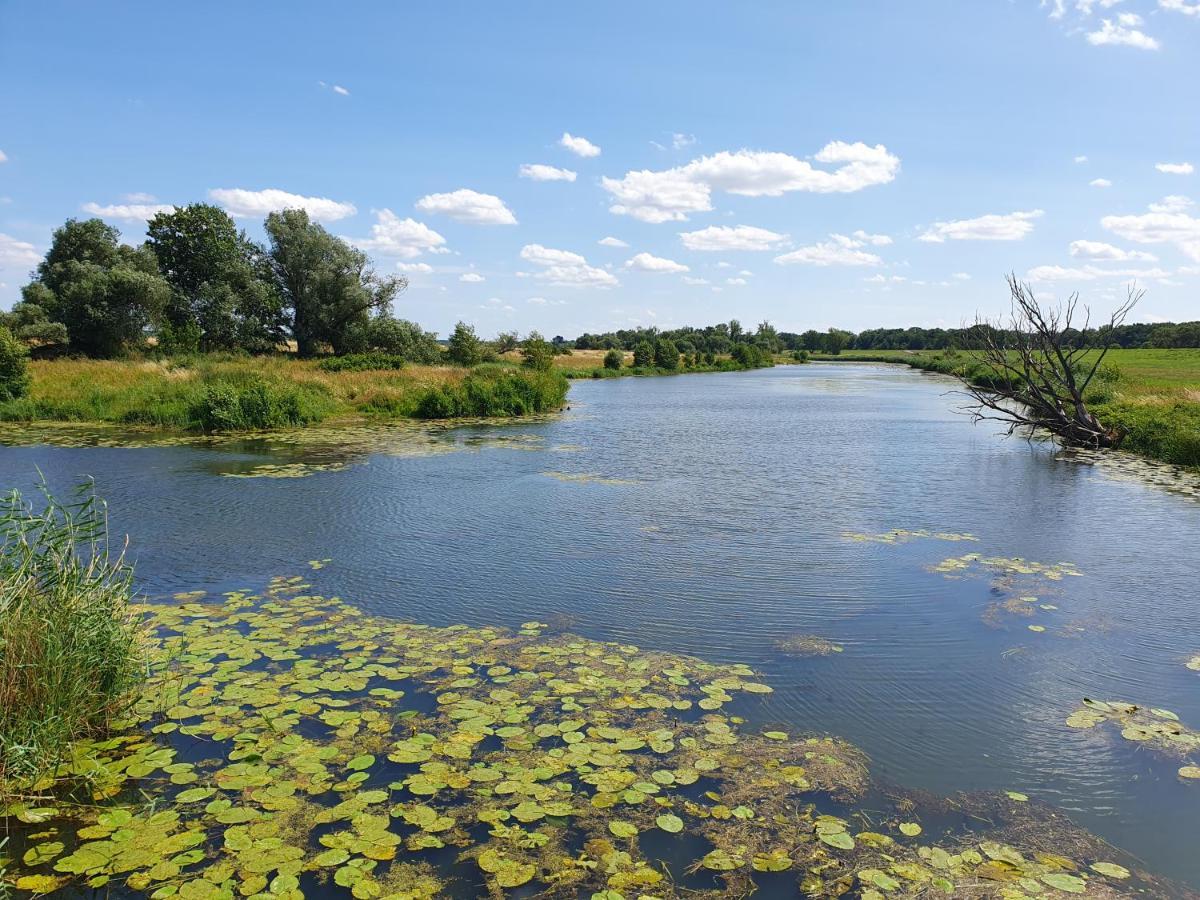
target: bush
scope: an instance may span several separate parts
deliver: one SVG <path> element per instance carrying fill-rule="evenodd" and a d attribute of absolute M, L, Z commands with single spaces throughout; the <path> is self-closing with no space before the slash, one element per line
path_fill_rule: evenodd
<path fill-rule="evenodd" d="M 103 505 L 84 490 L 75 502 L 61 506 L 46 492 L 44 506 L 38 513 L 15 491 L 0 500 L 0 797 L 55 770 L 75 740 L 102 735 L 125 711 L 142 674 L 137 625 L 129 609 L 132 574 L 120 555 L 110 556 Z"/>
<path fill-rule="evenodd" d="M 474 328 L 460 321 L 456 325 L 454 331 L 449 340 L 446 356 L 449 361 L 460 366 L 468 367 L 476 365 L 483 361 L 485 349 L 483 343 L 476 334 Z"/>
<path fill-rule="evenodd" d="M 25 344 L 16 338 L 8 328 L 0 326 L 0 401 L 16 399 L 25 396 L 28 392 L 31 380 L 28 370 L 29 351 Z"/>
<path fill-rule="evenodd" d="M 604 368 L 610 370 L 618 370 L 622 367 L 624 359 L 623 353 L 616 349 L 611 349 L 604 355 L 603 362 Z"/>
<path fill-rule="evenodd" d="M 524 366 L 537 371 L 548 371 L 552 368 L 555 354 L 554 347 L 541 336 L 537 331 L 530 333 L 523 343 L 521 351 Z"/>
<path fill-rule="evenodd" d="M 680 353 L 674 342 L 666 338 L 660 338 L 656 343 L 654 349 L 653 363 L 656 367 L 669 370 L 678 369 L 680 360 Z"/>
<path fill-rule="evenodd" d="M 746 343 L 741 343 L 734 346 L 731 355 L 732 360 L 736 367 L 743 369 L 766 367 L 773 366 L 771 354 L 758 345 Z"/>
<path fill-rule="evenodd" d="M 252 430 L 298 426 L 320 421 L 330 409 L 330 398 L 312 387 L 288 383 L 272 383 L 253 378 L 240 382 L 218 378 L 206 383 L 199 395 L 190 405 L 188 413 L 193 428 L 208 432 Z"/>
<path fill-rule="evenodd" d="M 424 331 L 417 323 L 388 316 L 378 316 L 366 322 L 351 327 L 348 332 L 344 348 L 347 355 L 382 353 L 397 356 L 411 363 L 434 365 L 441 363 L 444 355 L 434 333 Z"/>
<path fill-rule="evenodd" d="M 564 403 L 569 384 L 565 376 L 558 372 L 487 365 L 475 368 L 459 383 L 430 388 L 418 401 L 415 414 L 419 418 L 429 419 L 498 416 L 522 416 L 560 408 Z"/>
<path fill-rule="evenodd" d="M 331 372 L 350 372 L 380 370 L 398 370 L 403 368 L 406 362 L 405 358 L 401 355 L 377 352 L 357 353 L 323 359 L 316 365 L 320 370 Z"/>
<path fill-rule="evenodd" d="M 793 360 L 799 363 L 804 363 L 809 361 L 809 351 L 801 349 L 793 352 Z"/>
<path fill-rule="evenodd" d="M 654 347 L 647 341 L 641 341 L 635 347 L 633 353 L 633 366 L 636 368 L 651 368 L 654 364 Z"/>

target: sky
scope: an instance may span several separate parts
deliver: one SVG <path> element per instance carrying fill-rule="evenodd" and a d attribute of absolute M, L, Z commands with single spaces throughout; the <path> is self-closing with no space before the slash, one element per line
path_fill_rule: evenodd
<path fill-rule="evenodd" d="M 0 1 L 0 309 L 12 306 L 58 226 L 69 217 L 101 216 L 138 244 L 150 214 L 198 200 L 222 205 L 257 240 L 268 211 L 295 205 L 370 254 L 377 271 L 409 277 L 395 312 L 444 335 L 461 319 L 484 335 L 537 329 L 549 336 L 648 326 L 770 321 L 781 330 L 957 325 L 1007 310 L 1004 274 L 1014 272 L 1048 300 L 1076 292 L 1099 312 L 1113 307 L 1133 282 L 1146 293 L 1132 320 L 1200 319 L 1200 2 L 1200 0 L 915 0 L 907 2 L 563 2 L 195 3 Z"/>

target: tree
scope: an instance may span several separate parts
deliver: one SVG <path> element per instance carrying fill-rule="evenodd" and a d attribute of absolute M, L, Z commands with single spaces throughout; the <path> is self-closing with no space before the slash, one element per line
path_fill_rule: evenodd
<path fill-rule="evenodd" d="M 767 351 L 771 353 L 779 352 L 783 345 L 778 333 L 774 326 L 768 321 L 764 321 L 758 325 L 755 336 L 755 342 Z"/>
<path fill-rule="evenodd" d="M 0 327 L 7 327 L 16 338 L 28 344 L 43 348 L 55 348 L 67 345 L 68 337 L 65 325 L 51 320 L 42 303 L 53 302 L 53 296 L 46 297 L 50 290 L 43 285 L 36 283 L 27 286 L 26 293 L 32 298 L 43 301 L 41 303 L 25 300 L 16 303 L 8 313 L 0 312 Z"/>
<path fill-rule="evenodd" d="M 369 266 L 366 255 L 310 220 L 307 212 L 301 209 L 290 209 L 269 214 L 264 224 L 270 240 L 268 256 L 277 286 L 291 314 L 291 329 L 300 357 L 314 356 L 326 343 L 338 354 L 343 353 L 356 327 L 366 324 L 373 313 L 389 311 L 393 298 L 408 286 L 403 277 L 380 278 Z"/>
<path fill-rule="evenodd" d="M 732 342 L 736 343 L 741 340 L 744 334 L 741 323 L 737 319 L 732 319 L 728 324 L 728 334 Z"/>
<path fill-rule="evenodd" d="M 654 365 L 659 368 L 673 370 L 679 368 L 679 350 L 673 341 L 664 337 L 657 341 L 654 348 Z"/>
<path fill-rule="evenodd" d="M 634 347 L 633 354 L 633 365 L 637 368 L 648 368 L 654 366 L 655 354 L 655 348 L 649 341 L 643 340 Z"/>
<path fill-rule="evenodd" d="M 620 350 L 614 349 L 608 350 L 603 359 L 603 365 L 605 369 L 614 370 L 619 370 L 622 366 L 624 359 L 624 355 Z"/>
<path fill-rule="evenodd" d="M 984 369 L 973 378 L 960 376 L 970 402 L 967 409 L 975 421 L 997 421 L 1007 426 L 1008 435 L 1020 429 L 1045 429 L 1068 445 L 1103 448 L 1119 446 L 1124 435 L 1120 430 L 1104 426 L 1087 407 L 1084 398 L 1113 343 L 1113 334 L 1144 294 L 1130 287 L 1126 301 L 1113 311 L 1105 325 L 1090 329 L 1090 311 L 1084 306 L 1084 324 L 1076 339 L 1068 340 L 1078 310 L 1079 294 L 1072 294 L 1065 303 L 1045 308 L 1035 297 L 1030 287 L 1010 275 L 1007 280 L 1011 297 L 1011 309 L 1008 323 L 978 319 L 972 333 L 978 337 L 971 349 Z"/>
<path fill-rule="evenodd" d="M 495 343 L 496 352 L 500 354 L 517 350 L 519 346 L 519 339 L 516 332 L 501 332 L 497 337 Z"/>
<path fill-rule="evenodd" d="M 7 328 L 0 325 L 0 401 L 15 399 L 23 396 L 28 392 L 30 381 L 28 370 L 28 348 Z"/>
<path fill-rule="evenodd" d="M 527 337 L 522 345 L 521 353 L 523 360 L 523 366 L 539 371 L 549 371 L 553 366 L 555 351 L 553 345 L 545 340 L 539 332 L 533 330 Z"/>
<path fill-rule="evenodd" d="M 823 347 L 823 335 L 818 331 L 814 329 L 809 329 L 803 333 L 800 337 L 802 348 L 810 352 L 819 352 Z"/>
<path fill-rule="evenodd" d="M 436 364 L 442 361 L 443 354 L 435 333 L 425 331 L 415 322 L 395 318 L 387 314 L 380 314 L 352 327 L 346 339 L 346 352 L 353 353 L 380 352 L 398 356 L 409 362 L 423 364 Z"/>
<path fill-rule="evenodd" d="M 452 363 L 467 367 L 474 366 L 483 360 L 484 351 L 483 344 L 476 334 L 474 328 L 461 321 L 456 324 L 448 343 L 447 358 Z"/>
<path fill-rule="evenodd" d="M 160 277 L 155 256 L 146 248 L 132 248 L 119 242 L 120 232 L 98 219 L 80 221 L 72 219 L 55 231 L 49 251 L 35 273 L 35 280 L 23 290 L 24 300 L 42 308 L 50 321 L 61 322 L 65 328 L 71 349 L 93 356 L 110 357 L 142 342 L 146 328 L 160 316 L 170 295 L 169 285 Z"/>
<path fill-rule="evenodd" d="M 199 330 L 200 349 L 243 349 L 253 352 L 268 351 L 282 342 L 287 322 L 283 297 L 275 282 L 263 250 L 238 230 L 229 215 L 214 205 L 197 203 L 155 215 L 149 222 L 147 244 L 156 256 L 163 275 L 172 287 L 172 298 L 164 315 L 171 332 L 179 334 L 194 324 Z"/>
<path fill-rule="evenodd" d="M 852 333 L 831 327 L 823 337 L 823 348 L 826 353 L 833 355 L 839 355 L 849 344 L 853 337 Z"/>

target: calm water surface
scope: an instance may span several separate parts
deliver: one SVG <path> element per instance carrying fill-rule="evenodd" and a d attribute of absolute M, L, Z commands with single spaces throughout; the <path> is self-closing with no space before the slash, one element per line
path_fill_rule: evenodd
<path fill-rule="evenodd" d="M 288 479 L 219 477 L 219 473 L 275 461 L 250 443 L 217 447 L 103 448 L 1 447 L 0 486 L 29 487 L 39 468 L 57 490 L 91 474 L 111 507 L 114 531 L 128 533 L 141 587 L 152 595 L 199 588 L 258 587 L 269 574 L 305 572 L 308 559 L 331 557 L 335 562 L 312 576 L 319 590 L 344 596 L 373 612 L 422 622 L 514 625 L 529 619 L 567 623 L 579 634 L 751 664 L 776 688 L 765 708 L 774 723 L 846 737 L 870 754 L 876 778 L 939 792 L 1010 789 L 1050 802 L 1157 871 L 1200 887 L 1200 788 L 1178 782 L 1175 762 L 1137 749 L 1104 728 L 1079 732 L 1062 723 L 1082 697 L 1118 699 L 1172 709 L 1191 727 L 1200 727 L 1200 676 L 1182 663 L 1200 650 L 1198 568 L 1200 502 L 1055 459 L 1049 448 L 997 437 L 955 413 L 948 382 L 897 367 L 816 364 L 736 374 L 576 383 L 569 412 L 546 423 L 450 431 L 438 443 L 453 452 L 414 456 L 378 450 L 349 454 L 347 469 Z M 1084 575 L 1038 586 L 1039 598 L 1058 609 L 985 622 L 987 607 L 1002 598 L 988 577 L 949 579 L 927 567 L 970 552 L 1075 564 Z M 970 532 L 979 543 L 918 540 L 896 545 L 847 541 L 842 532 L 882 532 L 895 528 Z M 775 642 L 797 632 L 818 634 L 844 645 L 844 653 L 798 659 L 777 651 Z M 546 473 L 599 476 L 601 481 L 550 477 Z"/>

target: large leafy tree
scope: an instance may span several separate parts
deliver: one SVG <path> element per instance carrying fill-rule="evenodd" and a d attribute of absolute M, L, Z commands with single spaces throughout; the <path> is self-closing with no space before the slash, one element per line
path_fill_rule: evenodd
<path fill-rule="evenodd" d="M 284 339 L 286 320 L 282 296 L 275 283 L 264 250 L 241 233 L 227 213 L 213 205 L 197 203 L 155 215 L 149 222 L 147 244 L 155 255 L 173 293 L 164 318 L 175 333 L 196 329 L 202 350 L 241 349 L 261 353 L 275 347 Z"/>
<path fill-rule="evenodd" d="M 71 220 L 55 231 L 50 249 L 35 273 L 35 280 L 22 291 L 24 300 L 41 308 L 50 320 L 61 322 L 65 327 L 71 349 L 91 356 L 110 357 L 142 342 L 146 329 L 162 312 L 170 295 L 170 287 L 160 275 L 155 257 L 148 248 L 134 248 L 120 243 L 118 230 L 98 219 Z"/>
<path fill-rule="evenodd" d="M 408 285 L 401 277 L 380 277 L 369 267 L 366 255 L 310 220 L 304 209 L 290 209 L 268 215 L 265 225 L 270 241 L 268 259 L 277 285 L 291 314 L 291 328 L 300 356 L 313 356 L 327 343 L 335 353 L 345 352 L 361 329 L 369 324 L 373 313 L 387 312 L 394 297 Z"/>

